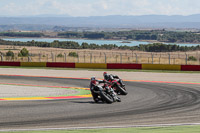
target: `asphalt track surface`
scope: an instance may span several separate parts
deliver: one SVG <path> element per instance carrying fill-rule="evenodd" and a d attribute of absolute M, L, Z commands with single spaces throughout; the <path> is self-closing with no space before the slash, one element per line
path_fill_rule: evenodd
<path fill-rule="evenodd" d="M 27 129 L 50 128 L 57 128 L 80 127 L 118 126 L 137 125 L 167 124 L 200 123 L 200 88 L 199 84 L 181 84 L 159 83 L 131 82 L 125 82 L 129 94 L 126 96 L 120 96 L 122 101 L 121 103 L 106 104 L 100 103 L 97 104 L 93 102 L 92 98 L 78 99 L 52 100 L 28 101 L 0 101 L 0 130 L 9 129 Z M 16 83 L 55 86 L 88 87 L 89 80 L 77 79 L 50 78 L 44 77 L 0 76 L 0 81 L 4 83 Z"/>

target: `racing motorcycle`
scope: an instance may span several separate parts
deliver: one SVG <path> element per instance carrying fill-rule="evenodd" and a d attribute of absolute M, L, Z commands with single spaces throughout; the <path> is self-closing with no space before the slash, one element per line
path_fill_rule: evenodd
<path fill-rule="evenodd" d="M 98 87 L 98 91 L 96 91 L 94 92 L 99 94 L 98 98 L 102 100 L 102 102 L 109 103 L 117 102 L 121 102 L 121 100 L 118 96 L 117 98 L 117 95 L 111 87 L 109 87 L 106 83 L 103 87 L 99 85 L 100 86 L 96 86 Z"/>
<path fill-rule="evenodd" d="M 119 80 L 115 79 L 111 80 L 107 82 L 109 83 L 111 88 L 113 88 L 116 93 L 119 94 L 123 95 L 127 95 L 128 93 L 126 90 L 125 86 L 122 86 L 119 82 Z"/>

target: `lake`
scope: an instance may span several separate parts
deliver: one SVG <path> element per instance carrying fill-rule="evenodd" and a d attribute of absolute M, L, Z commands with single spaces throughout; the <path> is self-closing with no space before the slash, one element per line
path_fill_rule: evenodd
<path fill-rule="evenodd" d="M 81 45 L 84 41 L 85 42 L 89 44 L 93 44 L 92 43 L 100 45 L 107 44 L 116 44 L 118 46 L 125 46 L 123 45 L 132 46 L 136 46 L 140 44 L 150 44 L 151 42 L 135 41 L 127 41 L 130 43 L 121 43 L 124 41 L 120 40 L 93 40 L 77 39 L 70 39 L 54 38 L 3 38 L 3 40 L 14 41 L 18 41 L 25 42 L 35 40 L 33 41 L 48 42 L 53 42 L 54 40 L 63 41 L 72 41 L 77 42 Z M 195 46 L 200 45 L 200 44 L 187 44 L 179 43 L 176 45 L 183 46 Z M 173 44 L 171 43 L 165 43 L 168 44 Z"/>

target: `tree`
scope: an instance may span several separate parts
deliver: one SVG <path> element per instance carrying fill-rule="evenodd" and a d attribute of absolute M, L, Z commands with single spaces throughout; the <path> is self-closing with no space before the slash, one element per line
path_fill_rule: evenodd
<path fill-rule="evenodd" d="M 189 56 L 188 61 L 198 61 L 196 60 L 198 59 L 193 56 Z"/>
<path fill-rule="evenodd" d="M 18 55 L 19 56 L 25 57 L 29 55 L 29 51 L 25 48 L 23 48 Z"/>
<path fill-rule="evenodd" d="M 13 57 L 14 57 L 14 53 L 13 52 L 9 50 L 6 54 L 6 56 Z"/>
<path fill-rule="evenodd" d="M 84 42 L 83 42 L 81 46 L 81 48 L 86 49 L 90 48 L 89 47 L 89 44 Z"/>
<path fill-rule="evenodd" d="M 78 54 L 75 52 L 71 52 L 67 55 L 73 57 L 78 57 Z"/>
<path fill-rule="evenodd" d="M 63 57 L 62 53 L 61 53 L 57 55 L 58 58 L 62 58 Z"/>

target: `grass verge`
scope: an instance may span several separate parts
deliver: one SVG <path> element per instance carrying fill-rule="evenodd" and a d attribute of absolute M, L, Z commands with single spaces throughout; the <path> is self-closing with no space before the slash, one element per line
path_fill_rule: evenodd
<path fill-rule="evenodd" d="M 91 69 L 87 68 L 89 69 L 83 68 L 62 68 L 46 67 L 20 67 L 4 66 L 0 66 L 0 68 L 12 68 L 27 69 L 42 69 L 57 70 L 81 70 L 96 71 L 114 71 L 129 72 L 146 72 L 161 73 L 192 73 L 197 74 L 195 73 L 200 73 L 200 71 L 184 71 L 168 70 L 146 70 L 130 69 Z"/>
<path fill-rule="evenodd" d="M 200 131 L 200 126 L 171 126 L 169 127 L 147 127 L 129 128 L 125 128 L 103 129 L 96 129 L 78 130 L 61 130 L 43 131 L 17 131 L 12 133 L 199 133 Z M 9 132 L 0 132 L 3 133 L 11 133 Z"/>

